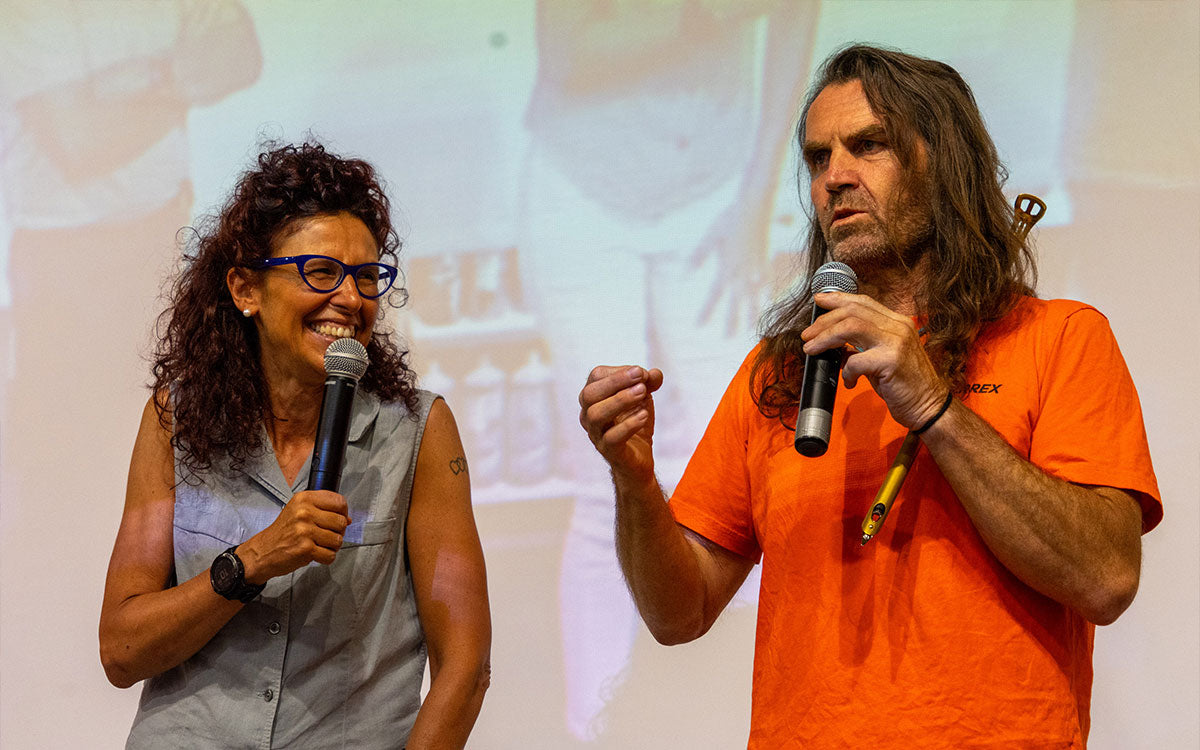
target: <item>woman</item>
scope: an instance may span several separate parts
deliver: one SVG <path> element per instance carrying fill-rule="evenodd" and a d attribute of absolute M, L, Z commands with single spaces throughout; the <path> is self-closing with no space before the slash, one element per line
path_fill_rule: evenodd
<path fill-rule="evenodd" d="M 155 358 L 153 394 L 144 411 L 132 458 L 125 507 L 108 573 L 100 624 L 100 655 L 110 681 L 123 688 L 147 679 L 127 747 L 462 747 L 479 711 L 489 674 L 490 623 L 483 556 L 472 514 L 465 460 L 454 419 L 444 401 L 414 386 L 415 376 L 387 334 L 376 330 L 381 304 L 397 275 L 394 265 L 400 244 L 390 222 L 389 204 L 370 164 L 329 155 L 319 144 L 270 149 L 241 180 L 228 204 L 195 241 L 195 255 L 175 284 Z M 323 393 L 325 348 L 342 336 L 364 344 L 371 360 L 355 397 L 340 492 L 305 491 Z M 419 695 L 427 650 L 431 681 L 424 704 Z"/>

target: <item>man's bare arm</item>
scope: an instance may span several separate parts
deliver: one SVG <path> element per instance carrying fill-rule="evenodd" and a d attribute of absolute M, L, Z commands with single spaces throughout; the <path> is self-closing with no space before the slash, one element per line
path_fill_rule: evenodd
<path fill-rule="evenodd" d="M 669 510 L 662 489 L 655 476 L 652 448 L 654 417 L 652 393 L 662 385 L 662 372 L 638 367 L 596 367 L 580 395 L 581 424 L 612 470 L 616 500 L 616 534 L 618 559 L 641 616 L 656 639 L 667 645 L 695 640 L 709 629 L 753 567 L 752 563 L 677 525 Z"/>
<path fill-rule="evenodd" d="M 1115 488 L 1078 486 L 1050 476 L 1016 454 L 998 433 L 979 416 L 956 400 L 942 417 L 921 437 L 988 547 L 1005 566 L 1024 582 L 1051 598 L 1072 607 L 1090 621 L 1103 626 L 1112 622 L 1131 604 L 1139 585 L 1141 552 L 1141 511 L 1138 503 L 1130 494 Z"/>

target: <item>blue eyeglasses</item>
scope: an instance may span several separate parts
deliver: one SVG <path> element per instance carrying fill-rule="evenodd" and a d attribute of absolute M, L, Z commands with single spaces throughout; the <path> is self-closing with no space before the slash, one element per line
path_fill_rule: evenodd
<path fill-rule="evenodd" d="M 248 267 L 258 270 L 285 265 L 295 265 L 305 283 L 316 292 L 329 293 L 338 289 L 347 274 L 353 278 L 359 294 L 364 298 L 375 299 L 386 293 L 395 282 L 399 270 L 394 266 L 377 262 L 372 262 L 356 265 L 347 265 L 334 258 L 322 255 L 307 254 L 294 256 L 268 258 L 252 263 Z"/>

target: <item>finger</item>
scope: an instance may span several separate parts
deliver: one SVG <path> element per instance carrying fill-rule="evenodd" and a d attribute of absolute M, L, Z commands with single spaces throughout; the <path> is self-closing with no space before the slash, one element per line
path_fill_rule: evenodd
<path fill-rule="evenodd" d="M 811 325 L 801 332 L 801 339 L 807 342 L 822 342 L 811 349 L 806 343 L 805 352 L 811 354 L 838 346 L 828 337 L 840 337 L 840 343 L 848 344 L 861 351 L 886 341 L 901 341 L 909 337 L 915 342 L 919 340 L 911 319 L 893 314 L 885 308 L 852 302 L 818 316 Z"/>
<path fill-rule="evenodd" d="M 648 390 L 652 393 L 657 391 L 662 385 L 664 381 L 664 374 L 659 368 L 654 368 L 649 370 L 648 369 L 646 382 Z"/>
<path fill-rule="evenodd" d="M 839 293 L 823 293 L 814 298 L 814 302 L 825 311 L 813 320 L 808 328 L 827 326 L 837 321 L 852 317 L 881 321 L 888 319 L 885 313 L 886 308 L 878 309 L 870 303 L 874 302 L 869 297 Z M 821 302 L 826 302 L 829 306 Z"/>
<path fill-rule="evenodd" d="M 331 531 L 338 534 L 343 534 L 350 523 L 348 516 L 334 511 L 325 511 L 315 511 L 309 520 L 314 527 Z"/>
<path fill-rule="evenodd" d="M 581 423 L 594 440 L 615 423 L 622 414 L 631 413 L 643 405 L 649 396 L 649 389 L 645 383 L 637 383 L 601 401 L 590 405 L 581 411 Z"/>
<path fill-rule="evenodd" d="M 344 497 L 340 494 L 329 490 L 306 490 L 292 497 L 292 501 L 297 502 L 322 511 L 329 511 L 346 515 L 348 511 L 348 507 Z"/>
<path fill-rule="evenodd" d="M 625 419 L 605 430 L 599 440 L 597 445 L 603 455 L 607 455 L 614 449 L 624 445 L 634 435 L 646 425 L 649 419 L 650 413 L 648 409 L 641 409 L 631 414 Z"/>
<path fill-rule="evenodd" d="M 834 310 L 844 306 L 852 302 L 857 297 L 866 295 L 860 295 L 843 292 L 821 292 L 814 295 L 813 300 L 815 304 L 827 310 Z"/>
<path fill-rule="evenodd" d="M 838 322 L 846 318 L 849 314 L 845 309 L 831 309 L 813 318 L 812 322 L 801 331 L 801 339 L 806 342 L 814 338 L 826 329 Z"/>
<path fill-rule="evenodd" d="M 878 344 L 881 338 L 879 329 L 858 318 L 849 317 L 827 323 L 810 335 L 803 347 L 804 354 L 813 355 L 838 348 L 849 347 L 860 352 L 868 349 Z"/>
<path fill-rule="evenodd" d="M 318 547 L 335 552 L 341 548 L 344 540 L 344 534 L 340 532 L 324 528 L 317 528 L 312 532 L 311 539 Z"/>
<path fill-rule="evenodd" d="M 809 328 L 816 327 L 816 331 L 847 317 L 853 317 L 870 321 L 876 326 L 893 329 L 904 328 L 916 329 L 911 317 L 899 314 L 868 296 L 842 293 L 822 293 L 814 297 L 814 303 L 828 311 L 814 319 Z M 807 338 L 802 331 L 802 338 Z"/>
<path fill-rule="evenodd" d="M 335 561 L 338 548 L 329 548 L 318 545 L 313 548 L 311 555 L 311 560 L 323 565 L 330 565 Z"/>
<path fill-rule="evenodd" d="M 903 321 L 910 320 L 907 316 L 900 315 L 868 295 L 842 292 L 823 292 L 814 295 L 814 302 L 819 306 L 829 311 L 855 306 L 870 310 L 893 319 Z"/>
<path fill-rule="evenodd" d="M 587 380 L 588 384 L 605 379 L 625 372 L 636 366 L 624 365 L 611 366 L 599 365 L 590 370 Z"/>
<path fill-rule="evenodd" d="M 654 407 L 652 399 L 650 399 L 640 402 L 629 409 L 619 414 L 612 420 L 611 424 L 604 425 L 602 429 L 607 429 L 631 419 L 638 417 L 643 413 L 647 413 L 652 417 L 654 413 Z"/>
<path fill-rule="evenodd" d="M 878 373 L 885 364 L 882 357 L 877 350 L 870 350 L 852 354 L 844 359 L 842 370 L 842 379 L 847 388 L 854 388 L 860 376 L 866 375 L 870 376 Z"/>
<path fill-rule="evenodd" d="M 593 369 L 589 375 L 588 382 L 580 392 L 579 401 L 581 408 L 585 409 L 594 404 L 611 397 L 621 390 L 632 386 L 645 380 L 647 373 L 644 368 L 636 366 L 610 367 L 602 366 Z"/>

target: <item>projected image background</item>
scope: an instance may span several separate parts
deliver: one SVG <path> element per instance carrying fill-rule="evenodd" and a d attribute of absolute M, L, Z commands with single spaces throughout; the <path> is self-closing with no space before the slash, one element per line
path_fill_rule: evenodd
<path fill-rule="evenodd" d="M 456 414 L 470 463 L 475 510 L 487 559 L 494 626 L 493 681 L 470 746 L 481 748 L 718 748 L 743 746 L 748 728 L 756 585 L 753 575 L 708 636 L 671 650 L 655 644 L 636 615 L 616 565 L 612 540 L 613 506 L 607 470 L 578 425 L 577 393 L 594 365 L 634 363 L 664 369 L 666 385 L 656 398 L 658 474 L 668 490 L 677 481 L 724 387 L 755 339 L 756 314 L 796 279 L 807 216 L 796 191 L 795 116 L 815 66 L 836 47 L 855 41 L 885 44 L 952 63 L 972 85 L 1010 174 L 1009 192 L 1039 194 L 1049 209 L 1035 231 L 1041 262 L 1040 295 L 1084 299 L 1108 314 L 1140 392 L 1167 516 L 1146 540 L 1143 591 L 1118 624 L 1097 630 L 1092 748 L 1192 747 L 1198 743 L 1200 570 L 1195 544 L 1199 403 L 1193 394 L 1200 298 L 1200 10 L 1193 2 L 802 2 L 790 0 L 555 0 L 361 2 L 0 0 L 0 464 L 0 745 L 7 747 L 121 747 L 138 698 L 105 682 L 95 644 L 104 572 L 121 511 L 128 460 L 146 392 L 152 328 L 190 227 L 215 212 L 264 143 L 317 139 L 334 152 L 372 161 L 387 181 L 405 246 L 401 257 L 411 301 L 385 321 L 408 343 L 422 386 L 443 395 Z"/>

